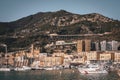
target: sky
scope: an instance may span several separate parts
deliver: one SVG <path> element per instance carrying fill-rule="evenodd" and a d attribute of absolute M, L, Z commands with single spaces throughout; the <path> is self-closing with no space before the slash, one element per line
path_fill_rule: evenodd
<path fill-rule="evenodd" d="M 9 22 L 14 21 L 27 16 L 35 14 L 39 12 L 47 12 L 51 11 L 51 12 L 60 10 L 63 9 L 61 10 L 66 10 L 66 11 L 78 14 L 82 14 L 95 13 L 99 13 L 103 15 L 113 19 L 120 20 L 120 0 L 0 0 L 0 22 Z"/>

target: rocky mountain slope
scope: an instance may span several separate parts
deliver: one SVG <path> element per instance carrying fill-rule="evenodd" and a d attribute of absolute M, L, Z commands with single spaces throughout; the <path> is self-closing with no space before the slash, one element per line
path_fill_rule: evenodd
<path fill-rule="evenodd" d="M 83 15 L 71 13 L 64 10 L 59 10 L 61 11 L 51 12 L 40 12 L 36 14 L 25 17 L 15 21 L 6 23 L 1 22 L 0 25 L 0 43 L 5 43 L 11 46 L 16 48 L 17 47 L 25 47 L 32 43 L 36 41 L 39 42 L 41 46 L 44 45 L 49 42 L 48 40 L 48 36 L 45 34 L 52 33 L 56 33 L 61 35 L 64 34 L 70 34 L 68 35 L 75 34 L 95 34 L 107 32 L 112 32 L 112 34 L 104 38 L 110 39 L 108 38 L 113 39 L 120 40 L 118 37 L 119 37 L 118 33 L 120 32 L 120 21 L 111 19 L 102 15 L 97 13 L 85 14 Z"/>
<path fill-rule="evenodd" d="M 41 13 L 41 12 L 34 15 L 29 16 L 16 21 L 14 22 L 18 24 L 16 25 L 21 28 L 20 29 L 22 32 L 26 32 L 28 34 L 29 32 L 44 31 L 48 31 L 52 33 L 54 32 L 55 33 L 70 34 L 70 33 L 73 34 L 88 33 L 96 33 L 94 32 L 99 33 L 101 31 L 99 30 L 97 29 L 105 26 L 106 27 L 104 24 L 111 23 L 112 23 L 115 21 L 111 19 L 96 13 L 94 13 L 83 15 L 74 14 L 63 10 L 61 10 L 56 12 L 51 12 Z M 64 33 L 62 33 L 63 30 L 67 31 Z M 76 32 L 76 29 L 78 30 L 77 33 L 73 33 Z M 72 33 L 70 32 L 72 29 L 73 31 Z M 68 30 L 70 29 L 70 31 Z M 95 30 L 96 28 L 97 30 Z M 98 30 L 98 32 L 96 31 Z"/>

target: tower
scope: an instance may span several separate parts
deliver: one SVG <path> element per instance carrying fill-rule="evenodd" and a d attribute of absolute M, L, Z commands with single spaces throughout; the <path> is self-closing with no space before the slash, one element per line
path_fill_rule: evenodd
<path fill-rule="evenodd" d="M 106 51 L 106 41 L 105 40 L 101 42 L 100 43 L 101 47 L 101 51 Z"/>
<path fill-rule="evenodd" d="M 83 40 L 78 40 L 77 43 L 77 52 L 79 53 L 83 51 Z"/>
<path fill-rule="evenodd" d="M 91 40 L 85 40 L 85 51 L 91 51 Z"/>

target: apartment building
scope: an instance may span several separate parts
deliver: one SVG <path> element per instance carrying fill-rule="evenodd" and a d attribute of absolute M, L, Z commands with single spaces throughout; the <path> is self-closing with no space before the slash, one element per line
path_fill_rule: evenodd
<path fill-rule="evenodd" d="M 100 42 L 98 41 L 96 42 L 95 43 L 95 49 L 96 51 L 100 51 L 101 50 L 100 47 Z"/>
<path fill-rule="evenodd" d="M 58 66 L 63 64 L 63 58 L 61 57 L 45 57 L 44 61 L 44 65 L 42 66 Z"/>
<path fill-rule="evenodd" d="M 83 51 L 83 40 L 78 40 L 77 43 L 77 52 L 79 53 Z"/>
<path fill-rule="evenodd" d="M 85 42 L 85 51 L 91 51 L 91 40 L 84 40 Z"/>
<path fill-rule="evenodd" d="M 76 56 L 74 56 L 73 61 L 72 59 L 71 63 L 76 64 L 85 64 L 85 62 L 86 58 L 85 60 L 86 56 L 78 55 Z"/>
<path fill-rule="evenodd" d="M 98 59 L 102 62 L 107 62 L 114 61 L 114 53 L 110 51 L 104 51 L 106 52 L 102 52 L 98 53 L 99 57 Z"/>
<path fill-rule="evenodd" d="M 97 61 L 98 59 L 98 55 L 96 51 L 90 51 L 92 52 L 87 52 L 86 55 L 86 61 Z"/>
<path fill-rule="evenodd" d="M 120 63 L 120 52 L 115 52 L 114 55 L 114 63 Z"/>
<path fill-rule="evenodd" d="M 117 51 L 118 49 L 118 41 L 114 41 L 113 39 L 112 44 L 112 49 L 113 51 Z"/>
<path fill-rule="evenodd" d="M 106 44 L 107 44 L 105 40 L 100 42 L 101 47 L 101 51 L 106 51 Z"/>

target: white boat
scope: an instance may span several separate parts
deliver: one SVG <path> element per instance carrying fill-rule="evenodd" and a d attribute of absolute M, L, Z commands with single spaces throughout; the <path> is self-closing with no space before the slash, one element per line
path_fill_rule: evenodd
<path fill-rule="evenodd" d="M 103 67 L 97 64 L 90 64 L 86 66 L 81 68 L 78 68 L 79 72 L 83 74 L 96 73 L 109 73 L 104 69 L 103 68 Z"/>
<path fill-rule="evenodd" d="M 18 71 L 25 71 L 25 69 L 23 68 L 17 67 L 13 70 Z"/>
<path fill-rule="evenodd" d="M 0 68 L 0 71 L 10 71 L 12 69 L 8 68 Z"/>
<path fill-rule="evenodd" d="M 54 70 L 54 68 L 50 67 L 45 67 L 44 70 Z"/>
<path fill-rule="evenodd" d="M 26 70 L 31 70 L 31 67 L 25 66 L 22 67 Z"/>
<path fill-rule="evenodd" d="M 31 68 L 27 66 L 22 66 L 24 67 L 17 67 L 13 70 L 18 71 L 22 71 L 31 70 Z"/>

